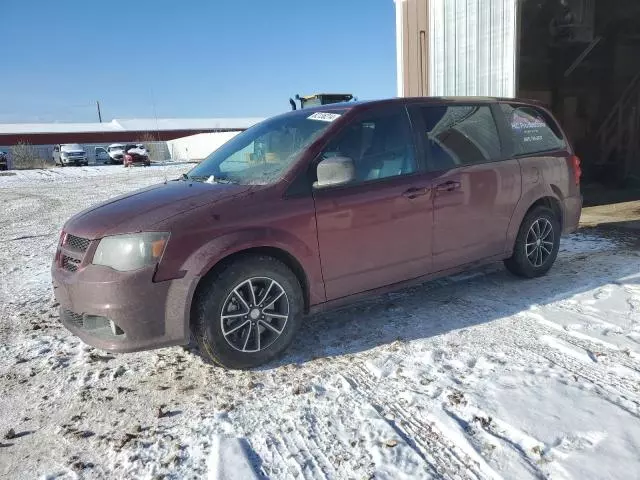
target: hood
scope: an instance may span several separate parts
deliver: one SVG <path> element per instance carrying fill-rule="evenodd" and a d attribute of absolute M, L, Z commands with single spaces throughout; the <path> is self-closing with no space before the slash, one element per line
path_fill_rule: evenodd
<path fill-rule="evenodd" d="M 64 153 L 84 153 L 84 149 L 81 146 L 77 145 L 64 145 L 59 149 Z"/>
<path fill-rule="evenodd" d="M 65 231 L 84 238 L 95 239 L 110 235 L 139 232 L 148 229 L 153 230 L 154 225 L 166 219 L 192 209 L 226 200 L 234 199 L 247 193 L 253 187 L 229 184 L 206 184 L 198 182 L 172 181 L 165 184 L 157 185 L 115 198 L 87 209 L 73 216 L 65 225 Z"/>
<path fill-rule="evenodd" d="M 132 153 L 140 155 L 145 155 L 146 153 L 146 149 L 144 149 L 136 147 L 137 148 L 132 148 L 128 150 L 127 149 L 127 153 Z"/>

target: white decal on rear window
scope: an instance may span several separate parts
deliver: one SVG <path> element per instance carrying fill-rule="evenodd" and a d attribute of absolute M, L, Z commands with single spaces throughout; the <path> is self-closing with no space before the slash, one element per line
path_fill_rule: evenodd
<path fill-rule="evenodd" d="M 323 112 L 316 112 L 309 116 L 308 119 L 328 122 L 332 122 L 341 116 L 340 114 Z"/>

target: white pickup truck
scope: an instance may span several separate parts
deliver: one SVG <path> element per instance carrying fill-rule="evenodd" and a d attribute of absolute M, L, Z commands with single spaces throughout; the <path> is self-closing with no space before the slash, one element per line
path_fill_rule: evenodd
<path fill-rule="evenodd" d="M 63 167 L 64 166 L 74 165 L 79 166 L 81 165 L 88 166 L 88 158 L 84 149 L 78 144 L 59 144 L 54 146 L 53 155 L 53 160 L 56 165 Z"/>

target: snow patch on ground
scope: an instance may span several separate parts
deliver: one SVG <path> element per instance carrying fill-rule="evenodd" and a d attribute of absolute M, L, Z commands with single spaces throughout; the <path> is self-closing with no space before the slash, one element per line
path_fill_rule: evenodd
<path fill-rule="evenodd" d="M 558 261 L 547 277 L 525 281 L 514 278 L 497 265 L 400 291 L 339 311 L 307 318 L 290 350 L 280 361 L 249 372 L 226 371 L 207 364 L 194 351 L 177 348 L 115 356 L 90 348 L 61 328 L 50 288 L 49 269 L 61 225 L 74 212 L 121 193 L 180 176 L 190 165 L 147 168 L 98 167 L 70 168 L 0 177 L 0 245 L 0 427 L 0 477 L 16 479 L 49 478 L 450 478 L 625 478 L 640 468 L 640 259 L 636 248 L 593 231 L 564 238 Z"/>
<path fill-rule="evenodd" d="M 209 456 L 208 469 L 209 473 L 208 480 L 256 480 L 260 478 L 259 473 L 255 471 L 254 460 L 252 459 L 253 453 L 249 444 L 246 439 L 227 437 L 217 435 L 212 438 L 211 454 Z"/>

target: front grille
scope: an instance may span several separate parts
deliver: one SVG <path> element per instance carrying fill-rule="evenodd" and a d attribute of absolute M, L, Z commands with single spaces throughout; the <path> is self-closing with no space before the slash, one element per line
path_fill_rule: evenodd
<path fill-rule="evenodd" d="M 71 234 L 67 234 L 65 239 L 64 246 L 70 249 L 76 250 L 80 252 L 84 252 L 89 248 L 90 240 L 72 235 Z"/>
<path fill-rule="evenodd" d="M 81 260 L 76 259 L 66 255 L 62 255 L 62 268 L 71 272 L 76 272 L 81 262 Z"/>

